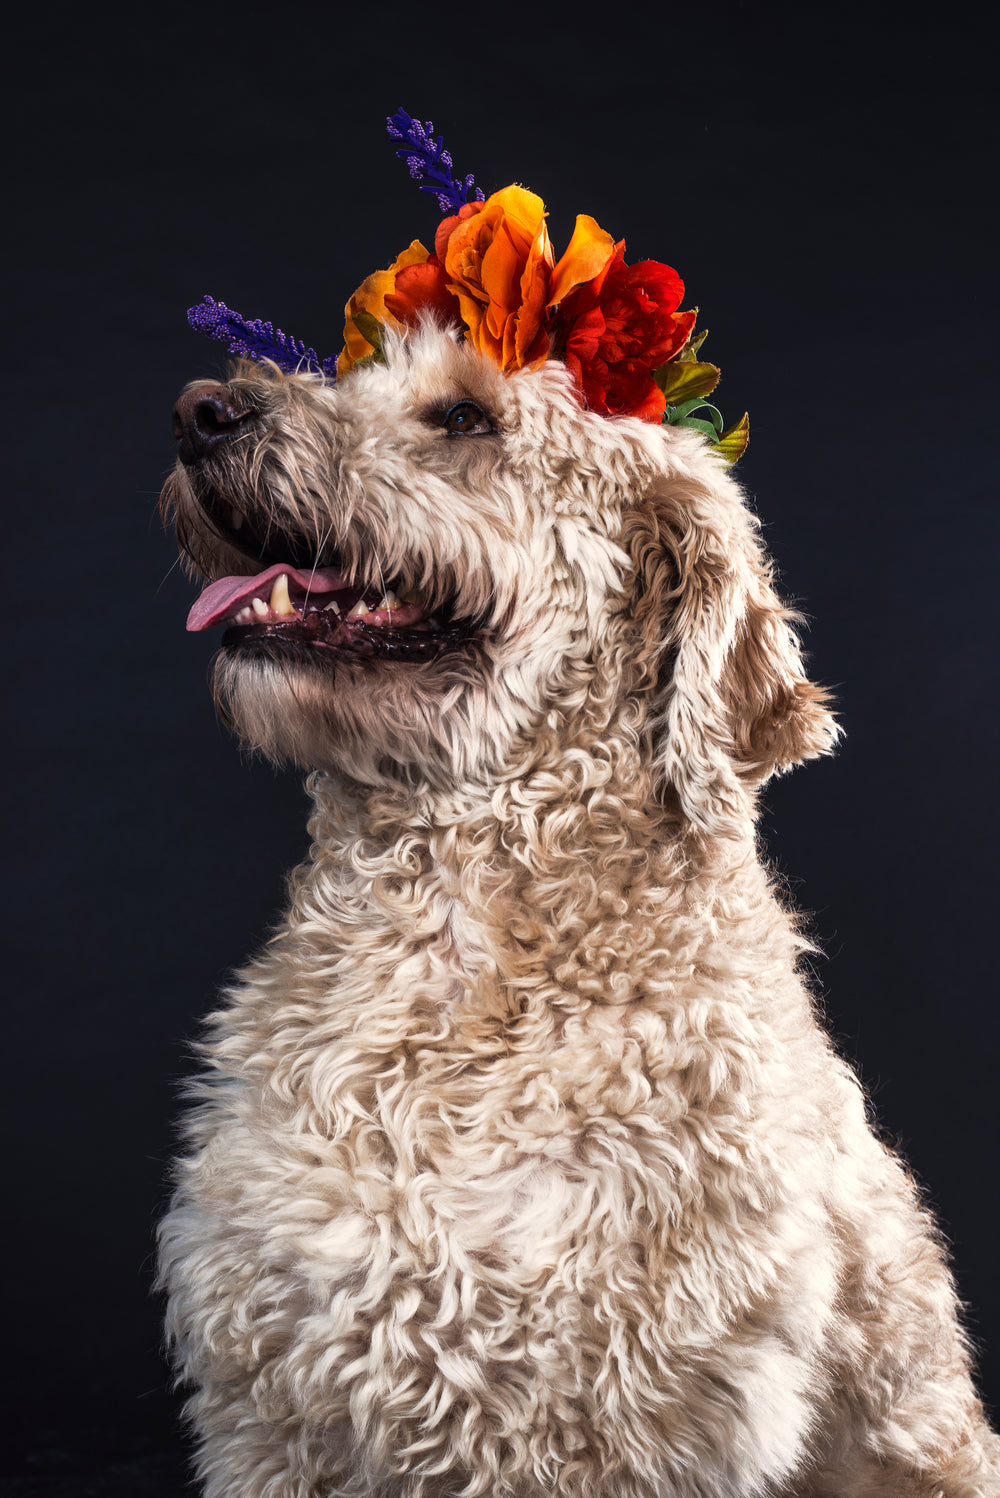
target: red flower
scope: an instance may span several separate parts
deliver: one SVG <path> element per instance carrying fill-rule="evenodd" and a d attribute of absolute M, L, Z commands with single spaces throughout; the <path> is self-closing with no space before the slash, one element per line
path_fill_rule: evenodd
<path fill-rule="evenodd" d="M 571 291 L 556 311 L 556 347 L 578 381 L 589 409 L 603 415 L 631 414 L 655 423 L 662 418 L 666 399 L 653 380 L 653 371 L 678 353 L 694 326 L 695 314 L 677 312 L 684 290 L 682 281 L 672 268 L 651 260 L 626 267 L 622 240 L 601 275 Z"/>

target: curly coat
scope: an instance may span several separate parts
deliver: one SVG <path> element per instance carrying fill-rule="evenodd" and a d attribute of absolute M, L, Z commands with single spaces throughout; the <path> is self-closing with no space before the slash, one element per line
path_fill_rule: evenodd
<path fill-rule="evenodd" d="M 777 599 L 754 515 L 702 437 L 584 412 L 560 363 L 504 376 L 447 331 L 428 325 L 331 389 L 316 378 L 240 364 L 225 389 L 252 421 L 198 464 L 179 467 L 166 492 L 186 554 L 209 577 L 256 568 L 215 525 L 209 497 L 302 538 L 357 577 L 395 576 L 477 624 L 466 643 L 421 663 L 225 645 L 214 668 L 220 710 L 250 744 L 312 768 L 311 858 L 291 876 L 289 913 L 214 1016 L 160 1252 L 170 1340 L 190 1401 L 206 1498 L 998 1498 L 1000 1451 L 976 1401 L 942 1245 L 902 1165 L 872 1134 L 858 1081 L 832 1048 L 796 968 L 807 944 L 757 855 L 755 792 L 772 773 L 829 750 L 837 734 L 823 692 L 805 678 L 791 615 Z M 474 401 L 491 422 L 486 436 L 452 439 L 439 414 L 460 399 Z"/>

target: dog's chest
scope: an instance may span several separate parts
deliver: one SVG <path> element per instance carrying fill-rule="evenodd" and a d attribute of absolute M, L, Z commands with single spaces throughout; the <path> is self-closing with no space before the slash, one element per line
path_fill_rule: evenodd
<path fill-rule="evenodd" d="M 703 1005 L 696 1032 L 682 1018 L 682 1005 L 609 1006 L 570 1000 L 545 975 L 517 983 L 499 969 L 489 939 L 459 903 L 440 899 L 433 932 L 416 941 L 394 922 L 366 923 L 362 961 L 355 942 L 346 956 L 259 984 L 267 1004 L 269 1064 L 257 1077 L 247 1116 L 268 1118 L 267 1138 L 284 1159 L 266 1163 L 268 1214 L 283 1219 L 276 1241 L 283 1258 L 291 1245 L 305 1275 L 326 1285 L 372 1284 L 376 1264 L 396 1284 L 420 1280 L 424 1293 L 449 1295 L 457 1284 L 474 1297 L 500 1275 L 507 1294 L 542 1296 L 569 1282 L 598 1284 L 612 1265 L 631 1264 L 662 1283 L 664 1260 L 686 1254 L 685 1242 L 712 1205 L 705 1196 L 707 1157 L 715 1190 L 732 1189 L 726 1212 L 739 1209 L 749 1143 L 735 1099 L 751 1087 L 757 1063 L 737 1004 Z"/>
<path fill-rule="evenodd" d="M 476 1409 L 480 1440 L 538 1426 L 541 1398 L 568 1449 L 624 1395 L 614 1370 L 623 1367 L 642 1418 L 625 1443 L 638 1439 L 651 1408 L 682 1445 L 697 1438 L 684 1413 L 693 1385 L 713 1386 L 705 1350 L 737 1338 L 754 1409 L 786 1354 L 773 1329 L 785 1200 L 800 1193 L 796 1179 L 778 1187 L 774 1161 L 802 1159 L 760 1111 L 771 1077 L 742 979 L 731 964 L 724 982 L 705 977 L 703 948 L 654 942 L 661 985 L 640 1003 L 593 1002 L 562 986 L 552 963 L 505 965 L 493 935 L 445 896 L 422 900 L 418 926 L 404 888 L 395 907 L 340 903 L 340 926 L 292 925 L 252 973 L 228 1018 L 215 1105 L 202 1114 L 201 1145 L 186 1186 L 203 1252 L 226 1259 L 222 1300 L 214 1293 L 211 1315 L 226 1322 L 256 1397 L 319 1428 L 353 1421 L 355 1408 L 399 1409 L 390 1445 L 403 1446 L 431 1409 Z"/>

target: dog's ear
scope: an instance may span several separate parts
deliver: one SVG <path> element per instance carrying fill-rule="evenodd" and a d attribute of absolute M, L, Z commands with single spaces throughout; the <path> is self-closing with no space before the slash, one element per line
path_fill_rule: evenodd
<path fill-rule="evenodd" d="M 698 828 L 715 835 L 744 836 L 753 824 L 756 788 L 771 775 L 830 750 L 840 733 L 827 706 L 827 693 L 806 679 L 794 626 L 799 617 L 780 603 L 773 586 L 771 566 L 760 543 L 757 521 L 744 504 L 739 488 L 712 457 L 697 453 L 698 461 L 662 475 L 629 514 L 624 539 L 635 565 L 635 611 L 647 660 L 658 660 L 659 697 L 656 752 L 664 796 L 673 795 L 683 815 Z"/>

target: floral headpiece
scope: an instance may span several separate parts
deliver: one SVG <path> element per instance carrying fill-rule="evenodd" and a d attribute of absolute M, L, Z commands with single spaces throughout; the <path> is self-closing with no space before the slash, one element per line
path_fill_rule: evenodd
<path fill-rule="evenodd" d="M 413 326 L 428 310 L 463 327 L 467 341 L 505 372 L 558 358 L 567 364 L 586 408 L 609 417 L 623 415 L 699 429 L 731 464 L 744 452 L 750 431 L 747 415 L 725 431 L 720 411 L 706 400 L 719 381 L 719 368 L 698 358 L 706 333 L 695 334 L 696 310 L 680 311 L 684 283 L 671 267 L 651 260 L 627 266 L 624 241 L 616 241 L 588 215 L 579 215 L 566 252 L 556 261 L 547 233 L 543 200 L 515 184 L 484 198 L 471 175 L 457 182 L 452 175 L 452 158 L 432 129 L 399 110 L 386 124 L 421 191 L 435 194 L 443 215 L 431 251 L 415 239 L 388 269 L 369 275 L 346 304 L 345 345 L 339 357 L 321 359 L 312 348 L 259 320 L 247 320 L 210 296 L 187 312 L 191 326 L 228 344 L 229 352 L 253 359 L 269 359 L 288 371 L 312 367 L 330 381 L 359 364 L 381 359 L 384 328 Z"/>

